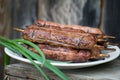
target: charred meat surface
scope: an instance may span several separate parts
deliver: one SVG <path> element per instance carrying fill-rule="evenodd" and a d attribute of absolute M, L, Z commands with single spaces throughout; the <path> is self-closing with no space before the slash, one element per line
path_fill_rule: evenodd
<path fill-rule="evenodd" d="M 85 62 L 89 60 L 91 56 L 91 51 L 89 50 L 77 50 L 69 48 L 63 47 L 56 47 L 48 45 L 42 44 L 37 44 L 43 52 L 45 55 L 47 59 L 49 59 L 59 61 L 64 61 L 79 62 Z M 28 46 L 27 48 L 32 51 L 36 53 L 38 52 L 33 48 Z"/>
<path fill-rule="evenodd" d="M 66 25 L 53 22 L 41 20 L 37 20 L 39 21 L 36 21 L 36 25 L 45 27 L 56 28 L 60 29 L 61 28 L 69 29 L 73 29 L 78 31 L 81 30 L 87 33 L 97 34 L 102 35 L 104 34 L 100 29 L 96 28 L 92 28 L 87 26 L 73 25 Z"/>
<path fill-rule="evenodd" d="M 57 42 L 61 44 L 61 46 L 64 46 L 64 44 L 69 45 L 75 48 L 82 49 L 89 49 L 93 48 L 96 43 L 96 39 L 93 35 L 86 33 L 80 33 L 72 32 L 68 32 L 57 30 L 45 28 L 42 28 L 35 25 L 32 25 L 30 26 L 24 30 L 23 34 L 23 38 L 29 40 L 33 42 L 43 43 L 47 43 L 51 45 L 60 45 L 58 44 L 57 43 Z"/>

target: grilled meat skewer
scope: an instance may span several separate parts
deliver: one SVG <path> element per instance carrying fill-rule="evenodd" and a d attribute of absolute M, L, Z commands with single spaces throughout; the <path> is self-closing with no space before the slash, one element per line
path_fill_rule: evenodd
<path fill-rule="evenodd" d="M 88 61 L 88 59 L 90 58 L 90 54 L 91 55 L 89 50 L 84 50 L 86 51 L 82 50 L 79 51 L 68 48 L 56 47 L 52 47 L 48 45 L 44 45 L 40 44 L 38 45 L 45 55 L 47 59 L 55 60 L 60 61 L 65 61 L 80 62 L 84 62 Z M 28 49 L 32 50 L 32 51 L 37 53 L 34 48 L 28 48 Z"/>
<path fill-rule="evenodd" d="M 116 38 L 113 36 L 108 36 L 103 33 L 99 28 L 94 28 L 86 26 L 74 25 L 66 25 L 53 22 L 41 20 L 38 20 L 38 22 L 37 20 L 35 24 L 40 27 L 52 28 L 53 29 L 64 30 L 68 31 L 72 30 L 76 32 L 80 32 L 80 34 L 82 30 L 83 31 L 86 33 L 90 33 L 93 34 L 97 36 L 97 38 L 104 38 L 102 39 L 111 38 Z"/>
<path fill-rule="evenodd" d="M 98 44 L 100 44 L 98 43 L 102 44 L 102 46 L 108 47 L 104 44 L 106 44 L 108 40 L 106 39 L 110 38 L 113 39 L 116 37 L 112 36 L 108 36 L 104 34 L 101 30 L 97 28 L 93 28 L 85 26 L 75 25 L 66 25 L 53 22 L 41 20 L 37 20 L 39 21 L 36 21 L 35 25 L 36 25 L 43 28 L 45 28 L 49 29 L 47 28 L 52 29 L 59 30 L 68 32 L 72 31 L 78 33 L 89 33 L 95 36 L 96 36 Z"/>
<path fill-rule="evenodd" d="M 87 33 L 98 34 L 103 35 L 104 34 L 101 30 L 97 28 L 93 28 L 85 26 L 84 27 L 79 25 L 80 26 L 76 25 L 66 25 L 53 22 L 41 20 L 37 20 L 39 21 L 36 21 L 36 25 L 41 26 L 53 28 L 56 28 L 54 29 L 58 28 L 58 29 L 62 28 L 71 29 L 69 28 L 77 30 L 81 30 Z"/>
<path fill-rule="evenodd" d="M 25 29 L 22 33 L 23 33 L 23 38 L 29 40 L 33 42 L 44 43 L 51 44 L 49 45 L 64 46 L 68 46 L 73 48 L 82 49 L 92 49 L 94 47 L 98 47 L 103 49 L 105 47 L 103 46 L 99 46 L 96 44 L 97 40 L 96 37 L 91 34 L 87 33 L 82 33 L 68 32 L 56 30 L 52 29 L 42 28 L 35 25 L 31 25 Z"/>
<path fill-rule="evenodd" d="M 106 55 L 102 54 L 104 55 L 100 54 L 92 54 L 91 50 L 86 50 L 88 49 L 82 50 L 78 50 L 66 47 L 61 47 L 57 46 L 57 47 L 44 44 L 37 44 L 43 52 L 45 55 L 47 59 L 55 60 L 60 61 L 64 61 L 79 62 L 85 62 L 89 60 L 89 59 L 93 59 L 98 60 L 109 56 L 110 55 Z M 36 53 L 38 52 L 33 48 L 29 46 L 26 45 L 28 49 Z"/>

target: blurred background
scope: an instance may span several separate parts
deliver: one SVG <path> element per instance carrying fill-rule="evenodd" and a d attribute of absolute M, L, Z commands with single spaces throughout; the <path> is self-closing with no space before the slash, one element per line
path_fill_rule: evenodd
<path fill-rule="evenodd" d="M 104 33 L 108 35 L 114 36 L 117 38 L 112 42 L 120 43 L 120 26 L 119 28 L 120 20 L 120 4 L 119 6 L 120 0 L 0 0 L 0 35 L 11 39 L 17 38 L 21 38 L 21 34 L 20 33 L 13 30 L 14 27 L 23 28 L 27 27 L 26 26 L 31 24 L 35 22 L 36 20 L 40 19 L 57 22 L 59 23 L 68 24 L 83 25 L 93 27 L 97 27 L 101 29 Z M 1 46 L 0 49 L 0 78 L 1 80 L 3 75 L 4 55 L 3 49 Z"/>

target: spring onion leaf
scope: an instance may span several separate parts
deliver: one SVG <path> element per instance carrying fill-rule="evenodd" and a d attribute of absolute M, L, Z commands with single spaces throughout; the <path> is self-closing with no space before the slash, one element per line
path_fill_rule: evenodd
<path fill-rule="evenodd" d="M 30 46 L 31 46 L 36 49 L 39 54 L 40 54 L 43 59 L 43 63 L 41 64 L 45 64 L 44 63 L 46 59 L 45 60 L 45 55 L 44 54 L 38 46 L 31 42 L 23 39 L 14 39 L 16 40 L 12 40 L 16 42 L 21 42 Z"/>
<path fill-rule="evenodd" d="M 0 37 L 0 44 L 10 49 L 11 50 L 16 51 L 14 52 L 19 52 L 20 53 L 30 60 L 32 63 L 40 72 L 45 78 L 46 80 L 50 80 L 49 79 L 47 76 L 39 66 L 40 65 L 38 65 L 33 61 L 35 60 L 31 60 L 33 59 L 26 53 L 24 52 L 26 51 L 19 49 L 23 46 L 17 44 L 14 42 L 6 39 L 2 37 Z M 3 42 L 2 43 L 2 41 L 3 41 Z M 5 43 L 4 44 L 4 42 L 5 42 Z"/>
<path fill-rule="evenodd" d="M 0 36 L 0 45 L 1 45 L 8 48 L 9 49 L 15 52 L 19 52 L 20 53 L 30 60 L 32 64 L 36 67 L 45 78 L 47 80 L 49 80 L 47 76 L 42 70 L 37 63 L 34 62 L 34 60 L 32 60 L 33 58 L 40 62 L 42 64 L 44 65 L 42 66 L 44 66 L 55 73 L 57 75 L 62 79 L 65 80 L 69 80 L 67 76 L 56 67 L 50 64 L 50 61 L 45 59 L 44 55 L 41 55 L 41 56 L 37 54 L 36 54 L 33 52 L 27 49 L 18 43 L 19 42 L 25 43 L 35 48 L 37 47 L 33 45 L 35 44 L 30 44 L 32 43 L 28 41 L 23 39 L 24 40 L 19 39 L 21 40 L 18 39 L 14 41 L 15 40 L 10 40 Z M 40 53 L 38 54 L 42 54 L 40 50 L 39 51 Z M 44 63 L 44 64 L 42 63 L 43 61 Z"/>

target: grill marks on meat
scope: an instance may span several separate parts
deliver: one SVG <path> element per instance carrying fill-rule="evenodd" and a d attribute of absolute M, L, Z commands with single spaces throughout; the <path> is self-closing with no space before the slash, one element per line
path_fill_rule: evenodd
<path fill-rule="evenodd" d="M 56 47 L 48 45 L 42 44 L 37 44 L 43 52 L 45 54 L 46 58 L 59 61 L 65 61 L 80 62 L 84 62 L 88 61 L 91 55 L 91 54 L 90 50 L 77 50 L 69 48 L 63 47 Z M 33 51 L 33 52 L 37 53 L 37 52 L 34 48 L 28 47 L 28 49 Z"/>
<path fill-rule="evenodd" d="M 46 27 L 54 29 L 62 29 L 69 30 L 80 31 L 84 31 L 84 32 L 98 35 L 104 35 L 104 34 L 101 30 L 97 28 L 93 28 L 86 26 L 82 27 L 84 26 L 76 25 L 66 25 L 53 22 L 41 20 L 37 20 L 39 21 L 36 21 L 36 25 L 42 27 Z"/>
<path fill-rule="evenodd" d="M 43 27 L 53 29 L 62 30 L 70 32 L 71 31 L 79 33 L 89 33 L 95 36 L 99 39 L 100 39 L 104 38 L 105 34 L 98 28 L 94 28 L 86 26 L 76 25 L 66 25 L 53 22 L 41 20 L 37 20 L 39 21 L 36 21 L 35 25 L 40 26 L 38 27 Z M 111 38 L 113 36 L 110 36 L 107 38 Z"/>
<path fill-rule="evenodd" d="M 89 49 L 93 48 L 93 47 L 96 43 L 96 38 L 92 35 L 88 33 L 79 33 L 71 31 L 69 32 L 63 31 L 52 29 L 45 28 L 36 26 L 37 25 L 32 25 L 30 26 L 24 30 L 23 34 L 23 38 L 34 42 L 43 43 L 47 43 L 51 45 L 58 45 L 56 46 L 60 45 L 63 46 L 67 45 L 68 47 L 68 45 L 74 48 L 81 49 Z"/>

